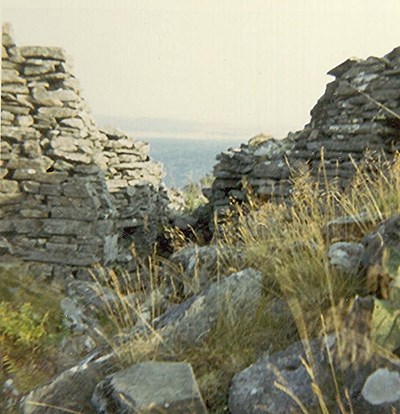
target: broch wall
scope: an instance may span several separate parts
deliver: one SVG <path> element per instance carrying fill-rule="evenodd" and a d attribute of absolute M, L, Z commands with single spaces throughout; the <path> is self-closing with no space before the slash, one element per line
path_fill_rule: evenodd
<path fill-rule="evenodd" d="M 1 130 L 0 237 L 3 254 L 11 254 L 33 263 L 31 268 L 48 277 L 97 263 L 107 264 L 128 261 L 130 257 L 128 248 L 132 240 L 139 250 L 144 250 L 155 241 L 159 228 L 166 219 L 167 196 L 162 186 L 162 171 L 161 166 L 150 161 L 147 144 L 135 140 L 120 131 L 98 129 L 80 93 L 79 84 L 73 73 L 64 49 L 53 47 L 16 47 L 9 25 L 5 24 L 2 33 L 2 59 Z"/>
<path fill-rule="evenodd" d="M 249 185 L 256 195 L 268 199 L 273 197 L 286 198 L 291 193 L 293 172 L 308 171 L 317 178 L 323 156 L 326 177 L 337 179 L 343 189 L 355 174 L 355 165 L 378 160 L 383 156 L 389 159 L 400 149 L 400 121 L 396 113 L 400 115 L 400 48 L 397 48 L 382 58 L 370 57 L 366 60 L 349 59 L 327 73 L 336 79 L 327 85 L 325 93 L 319 100 L 311 112 L 311 122 L 301 131 L 290 135 L 283 140 L 276 140 L 270 137 L 260 136 L 253 139 L 239 148 L 231 149 L 219 155 L 219 163 L 214 167 L 215 182 L 207 195 L 215 211 L 222 212 L 228 209 L 232 200 L 244 200 L 246 196 L 245 185 Z"/>

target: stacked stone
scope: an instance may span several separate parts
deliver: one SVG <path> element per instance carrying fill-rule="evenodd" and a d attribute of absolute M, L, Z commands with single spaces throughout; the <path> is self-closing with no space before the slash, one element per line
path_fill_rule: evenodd
<path fill-rule="evenodd" d="M 133 241 L 136 249 L 140 252 L 148 251 L 155 239 L 162 225 L 166 223 L 168 198 L 162 184 L 164 174 L 161 164 L 150 161 L 148 144 L 134 139 L 123 132 L 115 129 L 108 128 L 102 130 L 107 139 L 104 144 L 103 154 L 105 158 L 107 167 L 106 173 L 107 185 L 113 202 L 118 212 L 116 221 L 120 236 L 121 253 L 117 259 L 121 262 L 129 261 L 130 255 L 128 249 Z"/>
<path fill-rule="evenodd" d="M 41 276 L 51 277 L 56 274 L 67 274 L 76 269 L 98 263 L 107 264 L 117 260 L 126 247 L 125 228 L 129 228 L 133 234 L 130 238 L 140 244 L 144 227 L 153 229 L 144 237 L 148 245 L 155 241 L 155 231 L 165 212 L 160 208 L 165 205 L 164 192 L 160 187 L 162 175 L 160 167 L 149 162 L 146 145 L 121 134 L 103 133 L 98 129 L 84 101 L 80 95 L 79 85 L 71 70 L 66 54 L 62 49 L 53 47 L 16 47 L 9 25 L 3 25 L 2 71 L 2 121 L 0 204 L 0 246 L 7 246 L 8 252 L 34 264 Z"/>
<path fill-rule="evenodd" d="M 397 48 L 382 58 L 370 57 L 366 60 L 350 59 L 331 70 L 329 74 L 335 76 L 335 80 L 328 85 L 325 92 L 311 112 L 311 121 L 303 130 L 289 136 L 281 141 L 263 137 L 256 137 L 237 149 L 231 149 L 219 156 L 219 163 L 214 167 L 215 182 L 207 195 L 215 211 L 223 211 L 229 208 L 232 200 L 244 200 L 248 186 L 258 196 L 268 199 L 285 199 L 291 195 L 292 178 L 300 172 L 308 171 L 316 178 L 321 177 L 321 166 L 323 166 L 323 176 L 336 180 L 343 190 L 355 175 L 356 165 L 365 165 L 367 169 L 376 167 L 378 161 L 386 159 L 390 161 L 400 148 L 400 95 L 400 48 Z"/>
<path fill-rule="evenodd" d="M 116 232 L 113 220 L 116 213 L 105 184 L 103 171 L 93 161 L 94 149 L 100 146 L 90 134 L 89 130 L 94 130 L 94 124 L 88 115 L 74 77 L 70 72 L 64 51 L 58 48 L 36 47 L 16 47 L 11 34 L 10 27 L 6 25 L 3 30 L 2 89 L 2 142 L 1 165 L 2 169 L 1 196 L 1 216 L 0 231 L 12 247 L 12 254 L 29 261 L 49 264 L 44 266 L 36 266 L 42 275 L 51 277 L 55 268 L 70 266 L 84 266 L 99 262 L 107 263 L 113 260 L 116 254 Z"/>

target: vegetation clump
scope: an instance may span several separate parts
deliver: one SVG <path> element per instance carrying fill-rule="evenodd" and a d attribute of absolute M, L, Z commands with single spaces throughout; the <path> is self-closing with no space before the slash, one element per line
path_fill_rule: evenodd
<path fill-rule="evenodd" d="M 38 384 L 52 377 L 55 373 L 57 368 L 55 362 L 59 342 L 65 333 L 61 324 L 61 312 L 59 303 L 62 297 L 61 293 L 51 288 L 44 282 L 40 282 L 31 276 L 25 266 L 19 265 L 10 267 L 1 267 L 0 284 L 0 383 L 12 378 L 15 387 L 21 392 L 26 392 Z M 47 292 L 46 296 L 43 292 Z"/>

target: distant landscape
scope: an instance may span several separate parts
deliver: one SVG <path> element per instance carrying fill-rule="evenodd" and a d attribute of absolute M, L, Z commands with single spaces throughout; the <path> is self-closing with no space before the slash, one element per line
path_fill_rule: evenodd
<path fill-rule="evenodd" d="M 150 143 L 150 155 L 154 161 L 163 163 L 166 174 L 164 181 L 168 186 L 180 188 L 191 182 L 196 182 L 202 177 L 212 172 L 212 168 L 216 163 L 216 156 L 223 151 L 231 147 L 236 147 L 261 131 L 256 128 L 240 128 L 224 124 L 211 124 L 196 122 L 170 119 L 132 118 L 105 116 L 96 116 L 98 122 L 102 127 L 111 125 L 129 133 L 136 138 Z"/>

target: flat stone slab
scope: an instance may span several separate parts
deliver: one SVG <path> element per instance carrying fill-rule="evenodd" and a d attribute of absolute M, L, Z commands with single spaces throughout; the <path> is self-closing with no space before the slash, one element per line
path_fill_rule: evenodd
<path fill-rule="evenodd" d="M 99 414 L 115 414 L 119 413 L 132 414 L 136 413 L 151 414 L 161 413 L 166 414 L 206 414 L 207 410 L 199 391 L 198 386 L 191 365 L 187 363 L 171 362 L 142 362 L 107 377 L 98 384 L 93 395 L 92 402 Z"/>

